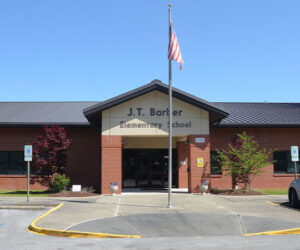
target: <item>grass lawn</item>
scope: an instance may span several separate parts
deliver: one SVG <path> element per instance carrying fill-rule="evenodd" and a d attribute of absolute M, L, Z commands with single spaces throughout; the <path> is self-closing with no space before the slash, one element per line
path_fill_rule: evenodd
<path fill-rule="evenodd" d="M 5 196 L 22 197 L 26 197 L 27 195 L 27 190 L 0 190 L 0 196 Z M 48 196 L 49 194 L 49 192 L 48 191 L 38 190 L 34 190 L 29 192 L 31 197 L 35 197 Z"/>
<path fill-rule="evenodd" d="M 247 195 L 245 194 L 252 195 L 259 194 L 259 193 L 264 195 L 288 195 L 288 188 L 268 188 L 264 189 L 248 189 L 244 191 L 242 189 L 234 190 L 228 189 L 224 190 L 212 189 L 211 192 L 213 194 L 218 194 L 237 195 Z M 244 194 L 242 193 L 245 192 Z M 260 192 L 258 193 L 256 192 Z"/>
<path fill-rule="evenodd" d="M 259 192 L 265 195 L 287 195 L 288 193 L 288 188 L 276 188 L 270 189 L 272 188 L 269 188 L 265 189 L 255 189 Z"/>

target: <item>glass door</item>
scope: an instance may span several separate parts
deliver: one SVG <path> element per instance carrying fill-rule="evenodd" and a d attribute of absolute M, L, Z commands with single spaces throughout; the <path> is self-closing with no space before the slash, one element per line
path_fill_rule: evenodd
<path fill-rule="evenodd" d="M 168 153 L 168 149 L 123 149 L 123 187 L 159 188 L 163 188 L 168 187 L 168 159 L 167 157 Z M 173 178 L 172 183 L 175 188 L 177 185 L 177 179 L 178 175 L 177 164 L 177 151 L 175 148 L 173 151 Z"/>

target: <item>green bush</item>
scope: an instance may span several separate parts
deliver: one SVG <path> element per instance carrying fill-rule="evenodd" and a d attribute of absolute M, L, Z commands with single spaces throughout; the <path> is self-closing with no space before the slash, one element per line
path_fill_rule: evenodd
<path fill-rule="evenodd" d="M 52 192 L 60 192 L 64 190 L 66 190 L 66 188 L 69 184 L 70 183 L 70 179 L 64 174 L 63 175 L 59 174 L 57 174 L 54 179 L 54 180 L 50 182 L 50 186 L 49 191 Z"/>

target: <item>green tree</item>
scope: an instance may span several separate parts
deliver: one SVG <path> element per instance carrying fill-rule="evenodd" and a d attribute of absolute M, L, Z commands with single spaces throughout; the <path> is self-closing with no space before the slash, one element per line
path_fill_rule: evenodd
<path fill-rule="evenodd" d="M 225 174 L 231 174 L 233 181 L 233 189 L 237 183 L 243 183 L 243 189 L 250 187 L 250 183 L 256 175 L 263 172 L 263 168 L 271 163 L 269 160 L 269 156 L 275 151 L 272 149 L 266 149 L 260 147 L 257 141 L 255 141 L 253 136 L 249 136 L 244 132 L 241 134 L 237 134 L 237 139 L 235 143 L 229 145 L 229 150 L 217 150 L 218 154 L 218 160 Z"/>

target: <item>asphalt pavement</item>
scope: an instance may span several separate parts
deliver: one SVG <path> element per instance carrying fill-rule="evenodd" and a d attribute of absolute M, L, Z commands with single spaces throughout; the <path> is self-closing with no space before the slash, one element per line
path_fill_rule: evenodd
<path fill-rule="evenodd" d="M 242 236 L 209 236 L 187 237 L 162 237 L 152 238 L 130 239 L 100 239 L 78 238 L 66 238 L 40 235 L 26 231 L 26 228 L 29 223 L 47 210 L 10 210 L 4 209 L 0 211 L 0 249 L 11 250 L 9 249 L 48 250 L 59 250 L 68 249 L 72 250 L 83 249 L 94 250 L 92 249 L 111 250 L 127 249 L 138 250 L 143 250 L 154 249 L 158 250 L 173 249 L 178 249 L 182 250 L 191 249 L 191 250 L 206 249 L 222 250 L 227 249 L 251 249 L 262 250 L 271 249 L 299 249 L 299 235 L 259 236 L 248 237 Z"/>
<path fill-rule="evenodd" d="M 37 226 L 49 228 L 67 230 L 80 230 L 94 232 L 113 233 L 140 234 L 144 237 L 140 239 L 106 239 L 64 238 L 40 235 L 27 231 L 27 226 L 35 219 L 50 209 L 30 210 L 0 209 L 0 249 L 135 249 L 267 249 L 271 248 L 278 249 L 299 249 L 299 235 L 253 236 L 242 236 L 245 232 L 249 233 L 261 231 L 286 229 L 300 226 L 300 210 L 279 205 L 287 203 L 287 196 L 248 196 L 242 197 L 207 195 L 173 194 L 173 208 L 167 208 L 167 194 L 134 193 L 112 196 L 101 196 L 78 198 L 69 198 L 35 197 L 30 199 L 30 206 L 38 205 L 53 206 L 57 204 L 64 203 L 62 207 L 40 220 Z M 0 197 L 0 207 L 8 204 L 13 205 L 26 205 L 26 198 L 18 197 Z"/>
<path fill-rule="evenodd" d="M 67 230 L 132 235 L 140 235 L 144 237 L 184 237 L 240 235 L 268 231 L 280 230 L 300 227 L 300 214 L 298 210 L 290 209 L 277 205 L 287 202 L 287 196 L 238 196 L 198 195 L 183 193 L 175 193 L 172 197 L 173 208 L 167 208 L 167 193 L 126 193 L 122 195 L 69 198 L 35 197 L 30 200 L 30 205 L 39 204 L 52 205 L 64 203 L 62 207 L 37 222 L 38 227 L 60 230 Z M 0 197 L 0 205 L 17 203 L 22 204 L 21 198 L 9 197 Z"/>
<path fill-rule="evenodd" d="M 254 233 L 262 231 L 286 229 L 300 227 L 300 210 L 278 205 L 287 203 L 287 196 L 248 196 L 240 197 L 211 195 L 173 194 L 173 208 L 167 208 L 167 194 L 139 193 L 111 196 L 101 196 L 78 198 L 33 197 L 30 201 L 30 205 L 39 205 L 52 206 L 56 204 L 65 203 L 62 207 L 40 220 L 37 226 L 47 228 L 121 234 L 141 234 L 143 239 L 110 239 L 62 238 L 35 234 L 26 230 L 27 226 L 36 218 L 50 209 L 34 210 L 12 210 L 4 209 L 0 210 L 0 249 L 135 249 L 198 249 L 202 248 L 209 249 L 265 249 L 271 247 L 277 249 L 299 249 L 299 235 L 258 236 L 241 236 L 245 233 Z M 0 207 L 8 204 L 13 205 L 26 204 L 26 198 L 16 197 L 0 197 Z"/>

